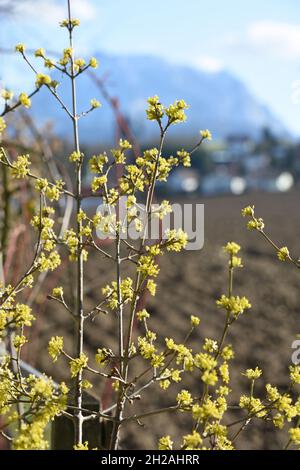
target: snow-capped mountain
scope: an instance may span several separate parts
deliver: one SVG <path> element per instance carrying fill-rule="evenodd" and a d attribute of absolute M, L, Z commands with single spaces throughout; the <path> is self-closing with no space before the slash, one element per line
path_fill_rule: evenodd
<path fill-rule="evenodd" d="M 181 65 L 175 65 L 157 57 L 135 56 L 110 56 L 98 53 L 97 57 L 100 63 L 97 73 L 101 77 L 105 76 L 105 82 L 110 95 L 118 98 L 122 111 L 130 123 L 135 134 L 141 140 L 148 140 L 157 135 L 157 128 L 154 123 L 146 120 L 145 115 L 146 100 L 149 96 L 158 95 L 163 103 L 168 104 L 182 98 L 191 106 L 187 113 L 189 120 L 172 130 L 183 137 L 191 137 L 203 128 L 209 128 L 217 139 L 230 134 L 245 134 L 254 137 L 259 136 L 262 128 L 267 127 L 276 134 L 286 132 L 283 125 L 264 104 L 260 103 L 249 91 L 243 83 L 227 71 L 212 73 Z M 112 141 L 115 130 L 115 123 L 111 108 L 103 98 L 99 90 L 87 74 L 82 74 L 78 80 L 78 93 L 79 111 L 87 110 L 91 98 L 97 98 L 103 103 L 102 107 L 81 120 L 80 125 L 82 141 L 92 143 Z M 46 119 L 53 119 L 57 133 L 65 137 L 71 135 L 71 126 L 67 117 L 46 88 L 34 98 L 33 113 L 40 123 Z M 70 94 L 67 83 L 62 82 L 59 88 L 59 93 L 69 103 Z"/>

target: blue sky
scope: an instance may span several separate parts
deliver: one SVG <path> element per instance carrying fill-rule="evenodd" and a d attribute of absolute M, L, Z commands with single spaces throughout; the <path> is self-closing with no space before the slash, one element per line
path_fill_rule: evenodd
<path fill-rule="evenodd" d="M 300 9 L 299 0 L 212 0 L 208 2 L 203 0 L 73 0 L 75 16 L 80 16 L 82 20 L 82 27 L 77 33 L 77 41 L 82 53 L 100 51 L 122 54 L 149 54 L 159 56 L 173 62 L 185 64 L 215 72 L 221 69 L 229 70 L 244 81 L 255 95 L 269 106 L 291 131 L 300 136 L 300 99 L 300 93 L 295 93 L 300 87 Z M 8 18 L 1 18 L 0 46 L 11 47 L 18 42 L 26 42 L 28 46 L 36 48 L 41 46 L 59 51 L 65 44 L 65 37 L 62 30 L 56 28 L 57 21 L 65 16 L 65 0 L 23 0 L 15 15 Z M 13 87 L 27 89 L 30 78 L 25 67 L 18 57 L 2 57 L 1 61 L 0 78 L 2 82 Z"/>

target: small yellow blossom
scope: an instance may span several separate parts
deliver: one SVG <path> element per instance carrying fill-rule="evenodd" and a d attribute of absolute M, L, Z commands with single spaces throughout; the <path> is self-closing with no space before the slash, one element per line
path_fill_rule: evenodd
<path fill-rule="evenodd" d="M 95 192 L 100 188 L 104 186 L 107 182 L 107 176 L 105 175 L 101 175 L 103 176 L 95 177 L 93 178 L 91 186 L 92 191 Z"/>
<path fill-rule="evenodd" d="M 191 324 L 194 328 L 195 327 L 199 325 L 201 321 L 199 317 L 191 315 L 190 320 L 191 320 Z"/>
<path fill-rule="evenodd" d="M 250 205 L 242 209 L 242 216 L 245 217 L 254 217 L 254 206 L 250 206 Z"/>
<path fill-rule="evenodd" d="M 254 369 L 247 369 L 245 373 L 242 374 L 247 377 L 250 380 L 254 380 L 259 378 L 262 374 L 262 370 L 257 367 Z"/>
<path fill-rule="evenodd" d="M 214 352 L 218 351 L 218 342 L 214 340 L 207 338 L 205 338 L 205 342 L 203 346 L 203 350 L 204 350 L 210 353 L 214 353 Z"/>
<path fill-rule="evenodd" d="M 177 151 L 177 156 L 179 160 L 183 165 L 185 167 L 190 167 L 191 165 L 191 159 L 190 154 L 186 151 L 182 149 L 181 151 Z"/>
<path fill-rule="evenodd" d="M 88 441 L 86 441 L 83 443 L 74 445 L 74 450 L 77 451 L 84 451 L 89 450 L 88 443 Z"/>
<path fill-rule="evenodd" d="M 193 434 L 190 434 L 183 436 L 183 446 L 182 444 L 183 449 L 188 450 L 193 450 L 198 449 L 201 443 L 202 443 L 202 439 L 199 433 L 194 430 L 192 433 Z"/>
<path fill-rule="evenodd" d="M 180 122 L 184 122 L 186 120 L 186 116 L 185 112 L 189 107 L 185 102 L 184 100 L 176 100 L 175 102 L 165 109 L 165 113 L 168 117 L 169 119 L 169 123 L 174 124 L 176 124 Z"/>
<path fill-rule="evenodd" d="M 143 274 L 145 276 L 156 277 L 159 273 L 159 268 L 158 266 L 150 256 L 141 256 L 138 262 L 138 266 L 137 270 Z"/>
<path fill-rule="evenodd" d="M 95 109 L 101 107 L 101 103 L 96 99 L 91 99 L 90 104 L 92 109 Z"/>
<path fill-rule="evenodd" d="M 36 76 L 36 81 L 35 83 L 37 88 L 39 88 L 44 85 L 50 86 L 51 82 L 52 81 L 50 76 L 45 74 L 39 73 Z"/>
<path fill-rule="evenodd" d="M 256 218 L 252 220 L 250 220 L 247 224 L 248 231 L 249 230 L 255 230 L 262 231 L 264 228 L 264 222 L 262 218 L 256 219 Z"/>
<path fill-rule="evenodd" d="M 144 309 L 142 310 L 137 312 L 136 316 L 139 321 L 144 321 L 142 320 L 147 319 L 151 316 L 150 315 L 147 311 L 148 310 Z"/>
<path fill-rule="evenodd" d="M 165 233 L 166 239 L 166 246 L 168 251 L 173 251 L 178 252 L 182 250 L 186 246 L 188 242 L 188 238 L 187 233 L 182 230 L 183 229 L 177 229 L 179 230 L 173 229 L 174 230 L 167 229 Z"/>
<path fill-rule="evenodd" d="M 295 384 L 300 384 L 300 365 L 295 365 L 297 366 L 290 366 L 290 377 L 291 381 Z"/>
<path fill-rule="evenodd" d="M 91 57 L 89 63 L 90 67 L 96 69 L 98 66 L 98 62 L 96 58 L 95 57 Z"/>
<path fill-rule="evenodd" d="M 97 350 L 97 354 L 95 356 L 95 360 L 98 365 L 103 366 L 107 363 L 109 357 L 109 353 L 108 353 L 107 349 L 103 348 Z"/>
<path fill-rule="evenodd" d="M 158 446 L 158 450 L 172 450 L 173 448 L 173 442 L 171 439 L 169 435 L 167 436 L 161 437 L 159 440 Z"/>
<path fill-rule="evenodd" d="M 22 155 L 17 157 L 16 161 L 13 162 L 12 167 L 12 174 L 13 178 L 20 179 L 24 178 L 29 174 L 30 170 L 29 165 L 30 167 L 29 155 Z"/>
<path fill-rule="evenodd" d="M 156 292 L 157 285 L 154 281 L 153 279 L 149 279 L 146 286 L 148 291 L 149 291 L 152 296 L 155 296 Z"/>
<path fill-rule="evenodd" d="M 82 382 L 82 389 L 87 390 L 92 388 L 93 386 L 90 381 L 89 381 L 86 379 L 85 378 Z"/>
<path fill-rule="evenodd" d="M 57 288 L 53 288 L 52 292 L 52 296 L 56 298 L 60 298 L 59 299 L 63 297 L 64 292 L 63 291 L 63 287 L 55 287 Z"/>
<path fill-rule="evenodd" d="M 15 47 L 15 51 L 20 53 L 23 54 L 24 54 L 24 53 L 26 49 L 26 48 L 25 44 L 21 43 L 17 44 Z"/>
<path fill-rule="evenodd" d="M 17 335 L 13 338 L 13 342 L 14 346 L 17 350 L 21 348 L 26 342 L 28 342 L 27 338 L 23 335 Z"/>
<path fill-rule="evenodd" d="M 220 299 L 216 302 L 217 306 L 223 308 L 228 311 L 230 312 L 236 317 L 241 314 L 246 310 L 251 308 L 251 304 L 250 303 L 246 297 L 233 296 L 229 297 L 222 295 Z"/>
<path fill-rule="evenodd" d="M 212 140 L 212 136 L 211 132 L 207 129 L 205 130 L 200 130 L 200 134 L 202 138 L 202 139 L 206 139 L 210 141 Z"/>
<path fill-rule="evenodd" d="M 176 399 L 178 404 L 181 408 L 185 408 L 190 406 L 193 402 L 193 399 L 190 393 L 186 390 L 182 390 L 177 396 Z"/>
<path fill-rule="evenodd" d="M 12 99 L 14 95 L 15 94 L 11 91 L 10 91 L 3 89 L 1 92 L 1 97 L 6 101 L 8 101 Z"/>
<path fill-rule="evenodd" d="M 70 365 L 71 377 L 75 377 L 81 372 L 83 368 L 87 366 L 88 362 L 88 358 L 85 353 L 81 353 L 79 358 L 72 359 L 70 362 Z"/>
<path fill-rule="evenodd" d="M 40 48 L 36 50 L 34 55 L 36 56 L 34 57 L 39 57 L 44 58 L 45 56 L 45 50 L 42 48 Z"/>
<path fill-rule="evenodd" d="M 56 362 L 62 351 L 63 347 L 63 337 L 55 336 L 54 338 L 53 336 L 49 342 L 48 349 L 49 354 L 54 362 Z"/>
<path fill-rule="evenodd" d="M 278 259 L 283 262 L 287 260 L 290 256 L 288 248 L 285 246 L 281 248 L 280 249 L 277 253 Z"/>
<path fill-rule="evenodd" d="M 231 255 L 235 255 L 240 251 L 241 247 L 237 243 L 233 242 L 228 242 L 226 246 L 223 248 L 225 252 L 230 254 Z"/>
<path fill-rule="evenodd" d="M 213 386 L 217 383 L 218 379 L 217 373 L 216 370 L 212 370 L 212 371 L 207 370 L 202 374 L 201 379 L 202 381 L 208 385 Z"/>
<path fill-rule="evenodd" d="M 163 106 L 162 105 L 159 100 L 159 96 L 154 96 L 147 99 L 149 107 L 146 111 L 147 117 L 150 120 L 155 120 L 160 121 L 164 114 Z"/>
<path fill-rule="evenodd" d="M 80 162 L 82 159 L 82 155 L 83 157 L 82 153 L 75 151 L 74 151 L 70 154 L 69 159 L 72 162 Z"/>
<path fill-rule="evenodd" d="M 290 438 L 293 443 L 294 444 L 299 445 L 300 443 L 300 427 L 296 428 L 293 428 L 289 429 L 289 434 Z"/>
<path fill-rule="evenodd" d="M 4 119 L 0 116 L 0 134 L 3 133 L 3 132 L 6 128 L 6 124 Z"/>
<path fill-rule="evenodd" d="M 69 29 L 73 29 L 75 27 L 80 26 L 80 20 L 78 19 L 66 19 L 59 22 L 60 27 L 65 27 Z"/>
<path fill-rule="evenodd" d="M 26 108 L 30 108 L 31 106 L 31 101 L 27 94 L 23 92 L 21 94 L 20 92 L 19 98 L 19 102 Z"/>

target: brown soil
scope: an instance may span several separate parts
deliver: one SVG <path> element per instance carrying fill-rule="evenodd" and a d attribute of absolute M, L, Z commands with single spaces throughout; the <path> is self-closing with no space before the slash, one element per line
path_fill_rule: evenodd
<path fill-rule="evenodd" d="M 228 197 L 199 200 L 205 204 L 205 244 L 202 250 L 165 255 L 162 259 L 160 281 L 157 296 L 150 299 L 147 308 L 152 314 L 151 327 L 163 337 L 173 335 L 178 341 L 183 339 L 189 324 L 189 316 L 193 314 L 201 317 L 201 326 L 192 339 L 194 348 L 199 348 L 204 337 L 219 338 L 224 322 L 223 312 L 216 308 L 215 301 L 226 290 L 227 282 L 226 260 L 220 247 L 228 241 L 234 240 L 242 246 L 244 268 L 237 273 L 234 286 L 236 294 L 245 295 L 251 300 L 252 309 L 235 323 L 227 339 L 233 344 L 236 354 L 231 386 L 235 390 L 231 400 L 236 401 L 241 392 L 246 391 L 247 380 L 240 374 L 245 368 L 260 365 L 264 371 L 264 383 L 270 382 L 284 388 L 288 380 L 288 368 L 292 353 L 291 344 L 300 330 L 299 323 L 300 274 L 295 267 L 278 261 L 273 251 L 257 233 L 246 231 L 245 221 L 240 214 L 241 208 L 250 203 L 256 206 L 257 214 L 265 218 L 266 230 L 280 246 L 287 245 L 295 256 L 299 255 L 298 238 L 300 231 L 300 218 L 298 218 L 299 192 L 295 191 L 285 195 L 273 194 L 258 194 L 240 197 Z M 183 432 L 190 431 L 190 420 L 183 414 L 164 414 L 143 422 L 144 428 L 132 424 L 126 436 L 125 448 L 155 448 L 158 436 L 169 434 L 176 440 Z M 65 366 L 58 363 L 49 369 L 47 355 L 43 354 L 46 342 L 53 333 L 60 334 L 66 333 L 70 339 L 72 331 L 72 324 L 63 311 L 53 304 L 49 304 L 39 324 L 38 334 L 40 349 L 35 362 L 39 368 L 48 370 L 58 379 L 64 376 Z M 259 424 L 254 420 L 237 443 L 239 449 L 279 449 L 286 439 L 285 435 L 274 432 L 268 423 Z M 101 296 L 100 288 L 113 277 L 110 264 L 100 258 L 93 257 L 88 264 L 89 306 L 93 305 Z M 88 329 L 87 336 L 90 351 L 109 344 L 114 337 L 115 323 L 111 317 L 102 317 L 95 320 Z M 176 393 L 175 389 L 162 393 L 157 386 L 148 391 L 139 407 L 144 410 L 163 406 L 169 403 Z M 195 394 L 201 385 L 196 381 L 190 385 Z M 71 280 L 65 272 L 62 277 L 70 288 Z M 104 391 L 95 384 L 95 390 Z"/>

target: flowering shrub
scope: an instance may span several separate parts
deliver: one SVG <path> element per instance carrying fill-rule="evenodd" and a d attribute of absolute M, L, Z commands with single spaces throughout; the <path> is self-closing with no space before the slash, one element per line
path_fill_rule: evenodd
<path fill-rule="evenodd" d="M 300 445 L 300 398 L 295 393 L 295 386 L 300 383 L 300 366 L 290 366 L 290 388 L 282 393 L 274 385 L 266 384 L 264 398 L 256 395 L 255 385 L 263 373 L 258 367 L 244 371 L 245 380 L 249 382 L 249 393 L 241 396 L 238 406 L 231 401 L 230 362 L 234 356 L 233 348 L 226 341 L 229 329 L 243 315 L 247 315 L 251 305 L 247 298 L 235 295 L 233 280 L 234 272 L 243 267 L 240 255 L 240 246 L 232 241 L 223 248 L 228 257 L 228 289 L 215 303 L 224 315 L 224 327 L 219 339 L 207 338 L 194 350 L 188 345 L 192 332 L 201 327 L 199 318 L 192 315 L 181 344 L 169 337 L 160 342 L 158 333 L 152 330 L 150 313 L 145 308 L 139 309 L 139 300 L 145 291 L 155 296 L 159 267 L 157 259 L 167 251 L 179 252 L 187 245 L 187 235 L 181 230 L 168 230 L 164 238 L 151 243 L 147 239 L 147 228 L 154 215 L 162 219 L 172 210 L 167 200 L 154 210 L 153 200 L 156 183 L 166 181 L 173 168 L 179 165 L 190 166 L 192 156 L 204 140 L 211 140 L 209 130 L 201 130 L 197 144 L 189 151 L 180 148 L 175 156 L 163 157 L 167 129 L 186 120 L 187 104 L 181 99 L 168 106 L 163 105 L 157 96 L 148 99 L 147 118 L 158 126 L 160 137 L 158 147 L 146 150 L 131 164 L 125 163 L 132 144 L 121 139 L 118 146 L 107 153 L 95 154 L 89 161 L 92 193 L 112 209 L 117 207 L 122 197 L 126 196 L 126 220 L 120 220 L 112 210 L 90 216 L 83 210 L 82 171 L 86 157 L 81 150 L 78 120 L 101 106 L 97 99 L 92 99 L 88 111 L 78 114 L 76 98 L 76 78 L 90 68 L 99 66 L 93 57 L 88 61 L 76 57 L 73 44 L 73 32 L 81 23 L 71 15 L 71 4 L 68 0 L 68 18 L 59 24 L 68 31 L 69 43 L 58 62 L 49 58 L 43 48 L 34 52 L 46 68 L 57 70 L 70 81 L 72 96 L 72 109 L 68 108 L 58 91 L 59 82 L 35 69 L 26 53 L 26 46 L 18 43 L 16 50 L 35 73 L 35 89 L 28 95 L 22 92 L 14 102 L 12 91 L 3 90 L 4 107 L 0 120 L 0 131 L 4 132 L 6 126 L 4 116 L 18 107 L 30 107 L 32 98 L 43 87 L 47 88 L 72 122 L 74 134 L 74 148 L 69 157 L 77 184 L 74 192 L 67 190 L 64 180 L 51 181 L 36 172 L 29 155 L 20 155 L 13 160 L 5 149 L 1 149 L 1 162 L 17 185 L 20 179 L 30 182 L 37 196 L 36 211 L 30 223 L 36 233 L 36 242 L 30 266 L 13 285 L 2 285 L 0 289 L 0 331 L 2 343 L 12 339 L 13 346 L 0 361 L 0 398 L 1 434 L 11 441 L 13 449 L 46 449 L 49 445 L 45 435 L 46 425 L 61 414 L 74 423 L 74 449 L 89 449 L 89 443 L 84 441 L 83 425 L 86 421 L 98 419 L 112 423 L 107 449 L 118 449 L 120 440 L 127 424 L 133 422 L 139 424 L 149 416 L 171 413 L 186 414 L 190 423 L 190 433 L 182 436 L 161 436 L 157 449 L 228 450 L 234 449 L 238 438 L 247 425 L 255 419 L 272 421 L 276 428 L 288 427 L 286 448 Z M 65 356 L 69 365 L 69 381 L 57 384 L 48 376 L 24 376 L 21 365 L 22 349 L 28 340 L 26 333 L 37 315 L 22 300 L 22 294 L 35 285 L 39 272 L 55 271 L 60 265 L 63 257 L 73 264 L 76 271 L 76 306 L 72 307 L 59 285 L 47 297 L 60 304 L 71 318 L 76 330 L 75 347 L 73 351 L 66 347 L 63 336 L 50 337 L 48 348 L 49 357 L 55 363 Z M 108 259 L 115 267 L 115 278 L 102 289 L 102 298 L 92 310 L 86 312 L 84 293 L 86 263 L 91 252 Z M 94 355 L 95 367 L 91 367 L 91 359 L 85 352 L 85 326 L 95 315 L 110 314 L 115 319 L 118 350 L 99 346 Z M 83 408 L 83 392 L 91 387 L 90 376 L 102 381 L 112 381 L 116 399 L 110 407 L 97 412 Z M 134 406 L 147 388 L 158 387 L 161 391 L 172 390 L 174 384 L 181 384 L 181 391 L 170 396 L 169 406 L 137 413 Z M 73 199 L 77 208 L 75 224 L 58 234 L 55 215 L 59 201 L 67 197 Z M 265 234 L 263 220 L 256 218 L 253 206 L 243 209 L 243 215 L 249 217 L 248 228 L 257 230 L 271 243 L 281 261 L 291 261 L 299 267 L 298 261 L 292 259 L 286 247 L 278 248 Z M 107 252 L 96 241 L 96 231 L 99 226 L 106 234 L 114 237 L 114 254 Z M 135 243 L 121 238 L 125 223 L 134 225 L 141 237 Z M 194 376 L 199 385 L 196 396 L 189 388 L 188 376 Z M 123 174 L 114 185 L 113 170 L 119 165 L 125 165 Z M 140 217 L 138 209 L 140 200 L 146 200 L 146 220 Z M 230 423 L 228 417 L 237 407 L 243 416 Z M 133 327 L 136 320 L 140 323 L 143 333 L 135 339 Z M 140 362 L 140 371 L 136 376 L 131 365 Z M 13 438 L 6 433 L 6 427 L 13 431 Z"/>

